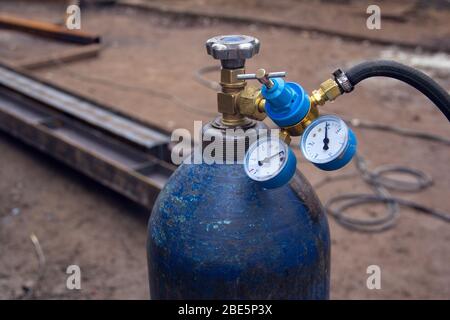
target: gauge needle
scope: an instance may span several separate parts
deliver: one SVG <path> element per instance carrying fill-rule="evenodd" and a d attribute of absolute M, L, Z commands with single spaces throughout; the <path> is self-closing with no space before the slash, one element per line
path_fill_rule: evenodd
<path fill-rule="evenodd" d="M 328 145 L 329 141 L 328 136 L 328 124 L 326 121 L 325 128 L 325 138 L 323 139 L 324 147 L 323 145 L 323 150 L 325 150 L 325 151 L 329 149 Z"/>
<path fill-rule="evenodd" d="M 258 161 L 258 165 L 260 166 L 264 165 L 262 164 L 265 163 L 269 161 L 271 159 L 277 156 L 282 155 L 283 151 L 281 151 L 279 152 L 274 154 L 268 157 L 267 157 L 261 161 Z"/>

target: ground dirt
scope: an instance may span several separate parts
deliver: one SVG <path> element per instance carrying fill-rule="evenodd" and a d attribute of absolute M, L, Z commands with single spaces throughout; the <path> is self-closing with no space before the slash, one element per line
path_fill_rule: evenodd
<path fill-rule="evenodd" d="M 145 299 L 149 297 L 147 282 L 145 244 L 148 212 L 75 172 L 1 133 L 0 142 L 0 299 L 28 297 L 47 299 Z M 82 11 L 82 30 L 102 35 L 105 47 L 99 57 L 78 62 L 34 71 L 36 75 L 169 130 L 182 127 L 192 130 L 194 120 L 207 121 L 216 109 L 215 93 L 194 81 L 193 73 L 203 66 L 217 64 L 205 53 L 204 40 L 217 34 L 240 33 L 254 35 L 262 41 L 261 53 L 247 62 L 247 70 L 264 67 L 272 71 L 287 70 L 291 80 L 300 82 L 309 91 L 315 88 L 338 67 L 345 67 L 366 59 L 379 58 L 387 48 L 369 43 L 351 42 L 326 35 L 250 25 L 224 23 L 207 19 L 176 19 L 139 10 L 107 7 L 99 8 L 88 7 Z M 450 297 L 450 248 L 450 225 L 444 222 L 403 208 L 396 228 L 380 234 L 366 234 L 351 232 L 343 228 L 330 218 L 332 244 L 331 297 L 335 299 L 396 299 L 429 298 L 446 299 Z M 324 111 L 345 116 L 387 123 L 395 123 L 399 126 L 449 136 L 448 122 L 428 100 L 410 88 L 395 80 L 368 80 L 352 94 L 324 107 Z M 385 132 L 356 129 L 360 153 L 367 159 L 370 168 L 391 163 L 413 167 L 424 171 L 434 179 L 434 186 L 421 193 L 396 193 L 396 195 L 450 212 L 450 150 L 441 144 L 402 137 Z M 2 59 L 14 64 L 73 46 L 42 39 L 22 33 L 0 29 L 0 54 Z M 1 1 L 0 12 L 60 23 L 65 10 L 60 3 L 37 4 L 28 1 Z M 339 193 L 351 191 L 371 191 L 359 178 L 329 184 L 317 190 L 322 202 Z M 351 165 L 338 173 L 322 173 L 304 161 L 299 155 L 299 168 L 313 184 L 327 176 L 353 172 L 355 167 Z M 66 267 L 72 264 L 80 265 L 82 273 L 82 291 L 66 290 Z M 366 268 L 373 264 L 380 265 L 382 272 L 382 290 L 368 290 L 366 286 Z M 30 237 L 34 233 L 39 240 L 47 260 L 43 278 L 36 284 L 39 273 L 38 259 Z M 446 88 L 450 88 L 450 73 L 438 72 L 435 77 Z M 189 107 L 158 95 L 154 91 L 168 93 L 182 99 Z M 448 30 L 449 12 L 446 19 L 436 23 L 436 30 Z M 400 32 L 415 30 L 413 17 Z M 372 208 L 361 208 L 359 213 L 371 214 Z M 210 80 L 217 80 L 217 74 L 209 74 Z"/>

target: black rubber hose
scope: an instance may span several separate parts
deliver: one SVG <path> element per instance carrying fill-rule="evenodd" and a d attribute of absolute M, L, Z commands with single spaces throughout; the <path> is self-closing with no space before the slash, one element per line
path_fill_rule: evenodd
<path fill-rule="evenodd" d="M 447 118 L 450 122 L 450 95 L 438 84 L 432 79 L 422 72 L 411 67 L 393 61 L 385 60 L 379 60 L 373 61 L 364 62 L 353 67 L 344 72 L 352 86 L 354 86 L 363 80 L 372 77 L 388 77 L 397 79 L 406 83 L 417 89 L 430 99 L 441 111 Z"/>

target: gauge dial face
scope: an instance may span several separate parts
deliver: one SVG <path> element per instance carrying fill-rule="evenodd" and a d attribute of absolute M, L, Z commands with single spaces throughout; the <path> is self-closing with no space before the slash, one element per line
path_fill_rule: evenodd
<path fill-rule="evenodd" d="M 244 165 L 247 175 L 252 179 L 258 181 L 266 181 L 276 176 L 283 168 L 286 165 L 288 152 L 288 146 L 283 141 L 278 138 L 267 137 L 259 139 L 250 146 L 246 155 Z"/>
<path fill-rule="evenodd" d="M 307 128 L 302 136 L 301 147 L 302 152 L 306 159 L 311 162 L 321 164 L 329 162 L 339 157 L 345 152 L 348 142 L 348 128 L 343 120 L 335 116 L 322 116 L 313 121 Z"/>

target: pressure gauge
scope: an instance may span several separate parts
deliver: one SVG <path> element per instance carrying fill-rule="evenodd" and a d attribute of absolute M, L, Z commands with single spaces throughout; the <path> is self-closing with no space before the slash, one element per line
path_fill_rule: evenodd
<path fill-rule="evenodd" d="M 314 120 L 306 129 L 303 134 L 301 141 L 301 150 L 306 159 L 311 162 L 320 169 L 328 171 L 340 169 L 350 162 L 356 151 L 357 141 L 353 131 L 347 126 L 343 120 L 338 117 L 331 115 L 322 116 Z"/>
<path fill-rule="evenodd" d="M 244 165 L 246 174 L 253 180 L 259 183 L 265 188 L 271 189 L 280 187 L 289 182 L 295 173 L 297 160 L 294 154 L 287 144 L 277 137 L 272 137 L 267 137 L 261 138 L 251 144 L 245 156 Z"/>

